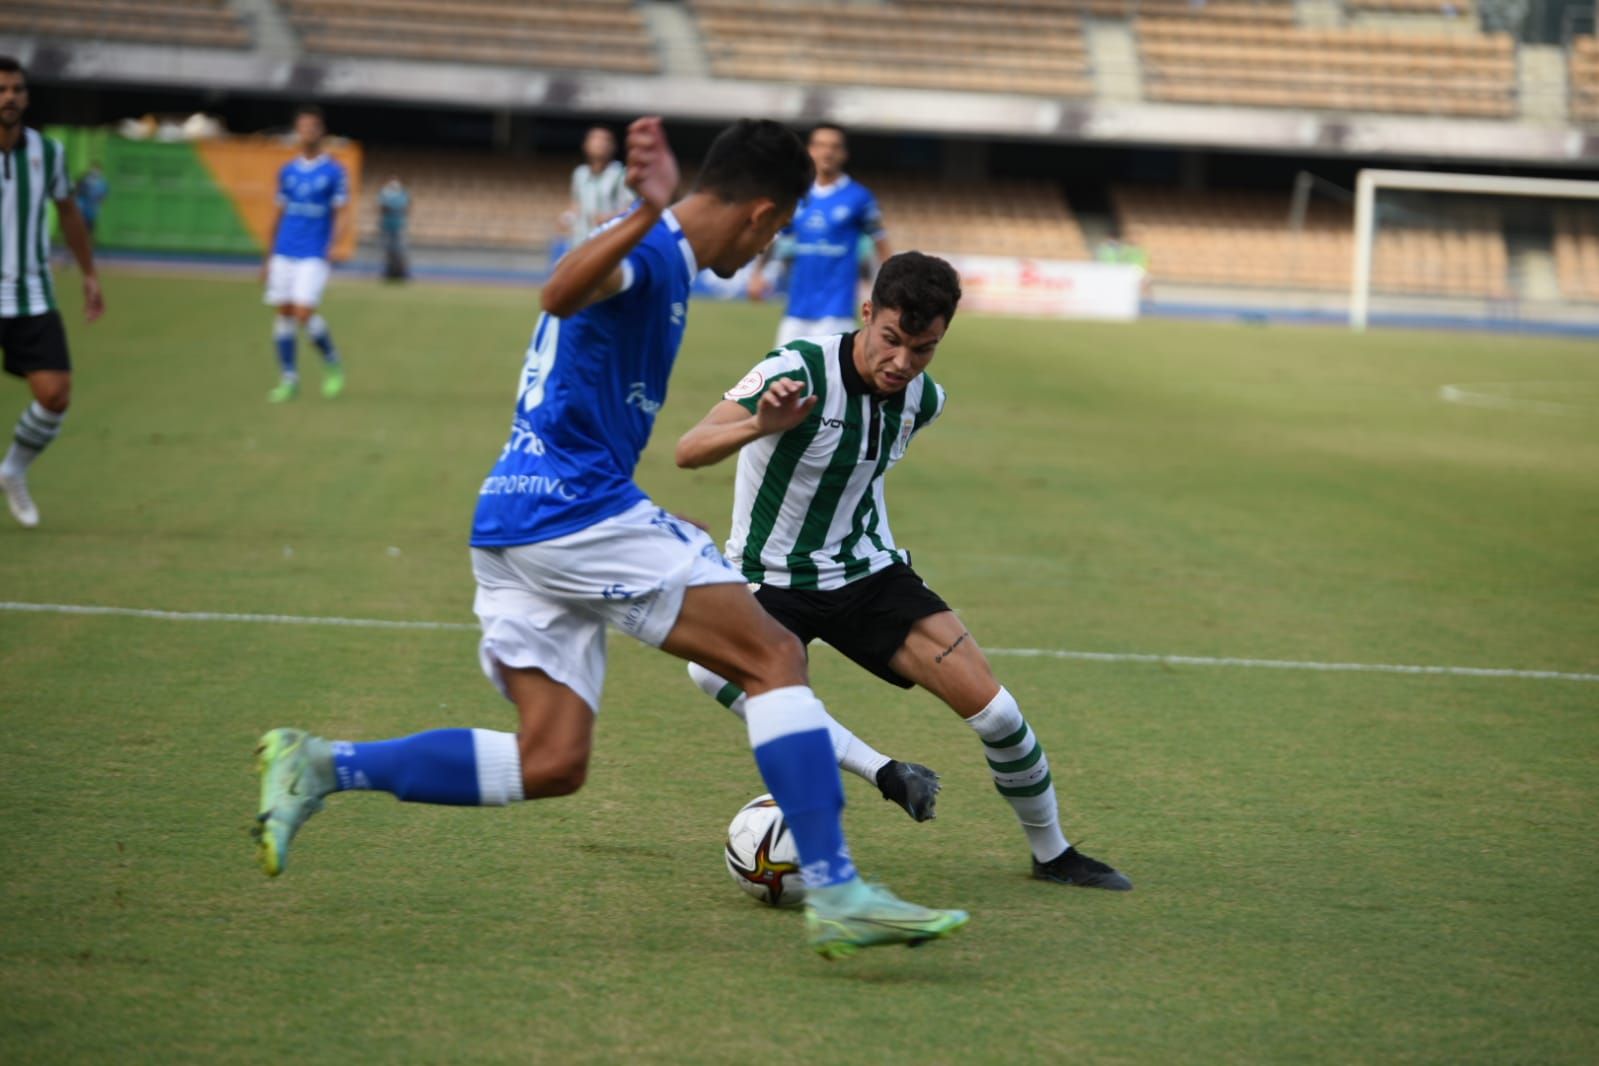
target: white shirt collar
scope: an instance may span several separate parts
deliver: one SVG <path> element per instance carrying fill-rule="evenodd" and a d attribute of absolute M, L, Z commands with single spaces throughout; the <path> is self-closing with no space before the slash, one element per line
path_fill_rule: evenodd
<path fill-rule="evenodd" d="M 851 183 L 850 175 L 842 174 L 831 184 L 824 186 L 818 181 L 814 181 L 811 190 L 811 196 L 817 198 L 824 198 L 841 190 Z"/>
<path fill-rule="evenodd" d="M 662 212 L 662 217 L 672 232 L 677 235 L 678 243 L 690 280 L 698 274 L 699 270 L 694 252 L 679 223 L 672 211 L 668 208 Z"/>

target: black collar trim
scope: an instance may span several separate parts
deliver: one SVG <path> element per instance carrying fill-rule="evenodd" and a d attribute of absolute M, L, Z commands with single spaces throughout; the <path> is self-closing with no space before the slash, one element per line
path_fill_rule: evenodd
<path fill-rule="evenodd" d="M 858 333 L 853 332 L 844 334 L 840 341 L 838 354 L 841 378 L 846 391 L 849 395 L 870 395 L 873 391 L 861 377 L 855 365 L 853 357 L 853 346 Z"/>

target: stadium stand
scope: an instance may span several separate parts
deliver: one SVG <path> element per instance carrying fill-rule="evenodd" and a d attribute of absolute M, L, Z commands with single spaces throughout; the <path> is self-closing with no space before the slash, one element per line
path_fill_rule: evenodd
<path fill-rule="evenodd" d="M 1293 25 L 1295 18 L 1295 7 L 1291 0 L 1221 0 L 1215 3 L 1195 3 L 1190 0 L 1080 0 L 1081 5 L 1097 18 L 1133 18 L 1138 16 L 1166 18 L 1202 18 L 1210 22 L 1236 23 L 1251 25 Z"/>
<path fill-rule="evenodd" d="M 981 254 L 1060 259 L 1083 259 L 1089 256 L 1082 230 L 1058 189 L 1052 183 L 1037 181 L 993 181 L 980 184 L 954 184 L 931 179 L 877 178 L 863 178 L 881 202 L 893 247 L 956 254 Z"/>
<path fill-rule="evenodd" d="M 1558 281 L 1562 295 L 1567 299 L 1599 302 L 1599 215 L 1592 210 L 1556 208 L 1553 246 Z"/>
<path fill-rule="evenodd" d="M 1346 6 L 1352 11 L 1436 16 L 1444 19 L 1475 18 L 1474 5 L 1469 2 L 1454 3 L 1449 0 L 1346 0 Z"/>
<path fill-rule="evenodd" d="M 1237 191 L 1189 193 L 1160 188 L 1124 187 L 1113 190 L 1113 201 L 1125 237 L 1147 251 L 1152 280 L 1184 283 L 1316 289 L 1348 289 L 1352 277 L 1353 223 L 1351 208 L 1324 200 L 1311 203 L 1302 231 L 1289 228 L 1289 196 Z M 1507 249 L 1497 216 L 1480 208 L 1441 215 L 1429 225 L 1384 225 L 1378 232 L 1373 255 L 1373 290 L 1399 294 L 1501 299 L 1509 295 Z"/>
<path fill-rule="evenodd" d="M 521 248 L 543 246 L 560 235 L 558 216 L 567 207 L 570 175 L 576 159 L 516 160 L 497 155 L 406 151 L 373 146 L 366 158 L 366 191 L 358 213 L 358 232 L 363 239 L 377 235 L 377 190 L 391 173 L 400 176 L 411 193 L 410 240 L 422 246 Z M 1088 251 L 1079 225 L 1053 183 L 1038 181 L 999 181 L 962 185 L 923 179 L 862 177 L 883 203 L 892 243 L 899 248 L 921 248 L 955 254 L 988 254 L 1046 258 L 1088 258 Z"/>
<path fill-rule="evenodd" d="M 1075 12 L 1046 5 L 1026 10 L 993 3 L 890 3 L 866 5 L 833 2 L 796 5 L 763 0 L 692 0 L 713 75 L 722 77 L 792 81 L 814 84 L 848 84 L 1076 97 L 1092 96 L 1094 89 L 1081 21 Z M 770 32 L 775 20 L 785 28 L 781 35 Z"/>
<path fill-rule="evenodd" d="M 558 233 L 558 215 L 568 207 L 570 175 L 576 160 L 519 160 L 498 155 L 386 149 L 374 146 L 367 154 L 364 167 L 367 178 L 357 216 L 358 234 L 363 239 L 375 237 L 378 229 L 377 193 L 390 174 L 401 177 L 412 197 L 408 238 L 416 245 L 450 247 L 528 248 L 548 243 Z"/>
<path fill-rule="evenodd" d="M 443 5 L 430 0 L 280 0 L 306 50 L 311 53 L 393 57 L 525 67 L 566 68 L 649 74 L 660 71 L 660 63 L 642 15 L 629 0 L 547 0 L 533 5 L 514 0 L 464 0 Z"/>
<path fill-rule="evenodd" d="M 25 34 L 46 38 L 117 40 L 145 43 L 207 47 L 248 48 L 253 42 L 245 22 L 222 0 L 8 0 L 0 6 L 0 32 Z"/>
<path fill-rule="evenodd" d="M 1577 35 L 1572 38 L 1568 53 L 1569 103 L 1569 114 L 1572 119 L 1581 122 L 1599 122 L 1599 36 L 1587 35 Z"/>
<path fill-rule="evenodd" d="M 1474 33 L 1478 26 L 1476 9 L 1471 0 L 1374 0 L 1345 0 L 1345 7 L 1351 18 L 1359 22 L 1374 23 L 1380 20 L 1387 23 L 1437 28 L 1452 26 Z"/>
<path fill-rule="evenodd" d="M 1220 0 L 1214 3 L 1195 3 L 1191 0 L 900 0 L 902 4 L 929 9 L 962 9 L 967 11 L 1021 14 L 1086 15 L 1103 19 L 1125 19 L 1140 15 L 1186 16 L 1198 9 L 1210 18 L 1256 23 L 1291 24 L 1294 18 L 1293 0 Z"/>
<path fill-rule="evenodd" d="M 1313 29 L 1217 17 L 1204 6 L 1188 16 L 1138 17 L 1135 27 L 1148 98 L 1170 102 L 1506 118 L 1517 115 L 1517 58 L 1514 40 L 1507 34 L 1424 33 L 1398 30 L 1349 28 Z"/>

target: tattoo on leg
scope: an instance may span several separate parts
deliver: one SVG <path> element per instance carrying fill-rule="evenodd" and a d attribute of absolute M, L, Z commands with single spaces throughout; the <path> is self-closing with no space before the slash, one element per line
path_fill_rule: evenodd
<path fill-rule="evenodd" d="M 968 639 L 970 635 L 968 631 L 964 631 L 954 642 L 941 653 L 934 657 L 935 664 L 941 663 L 944 659 L 948 657 L 962 644 Z"/>

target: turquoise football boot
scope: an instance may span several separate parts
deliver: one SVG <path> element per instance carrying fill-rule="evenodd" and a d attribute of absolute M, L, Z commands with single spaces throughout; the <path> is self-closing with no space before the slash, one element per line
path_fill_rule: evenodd
<path fill-rule="evenodd" d="M 290 844 L 296 833 L 309 817 L 324 808 L 323 797 L 334 789 L 328 742 L 301 730 L 280 728 L 269 731 L 261 737 L 256 750 L 256 767 L 261 779 L 261 796 L 256 825 L 252 832 L 258 844 L 258 860 L 267 876 L 278 876 L 285 869 Z"/>

